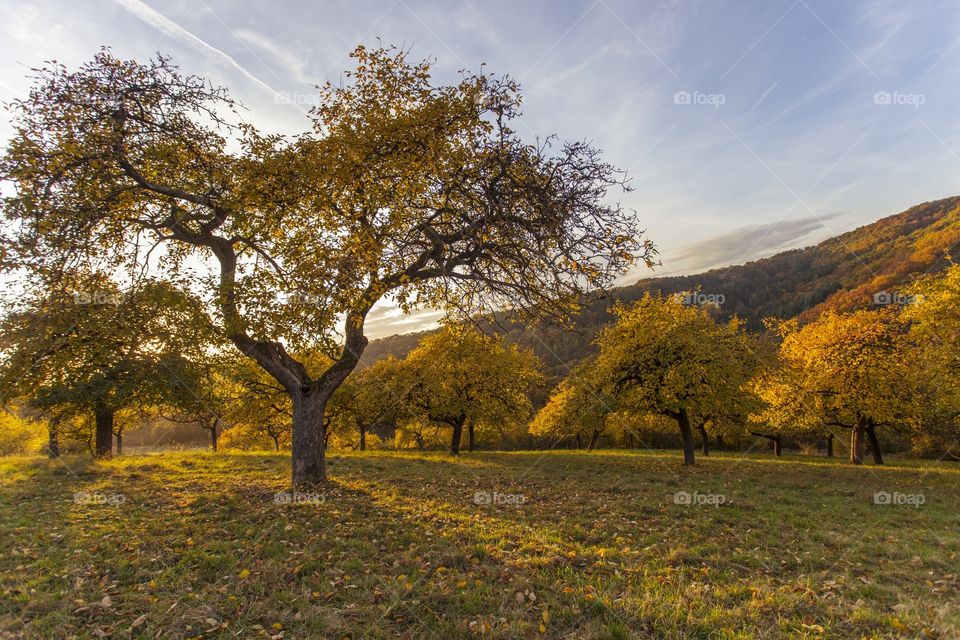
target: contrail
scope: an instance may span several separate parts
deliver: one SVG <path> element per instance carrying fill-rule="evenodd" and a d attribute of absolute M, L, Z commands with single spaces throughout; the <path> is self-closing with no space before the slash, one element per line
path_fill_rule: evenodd
<path fill-rule="evenodd" d="M 275 96 L 283 98 L 283 95 L 249 72 L 230 55 L 206 42 L 150 7 L 140 0 L 114 0 L 117 4 L 126 9 L 143 21 L 170 37 L 184 41 L 206 52 L 211 52 L 224 60 L 232 67 L 249 79 Z"/>

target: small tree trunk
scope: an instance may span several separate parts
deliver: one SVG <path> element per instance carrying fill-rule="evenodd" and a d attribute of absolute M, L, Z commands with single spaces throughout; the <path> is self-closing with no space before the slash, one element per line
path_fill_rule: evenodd
<path fill-rule="evenodd" d="M 677 415 L 677 419 L 682 439 L 684 458 L 684 465 L 695 465 L 695 452 L 691 427 L 688 414 L 685 409 L 680 409 Z"/>
<path fill-rule="evenodd" d="M 581 449 L 582 447 L 581 436 L 579 432 L 578 431 L 575 435 L 576 449 Z"/>
<path fill-rule="evenodd" d="M 453 426 L 453 430 L 450 449 L 450 453 L 454 456 L 459 454 L 463 428 L 463 421 L 456 421 Z"/>
<path fill-rule="evenodd" d="M 211 448 L 213 452 L 218 452 L 218 429 L 215 423 L 210 430 L 211 442 Z"/>
<path fill-rule="evenodd" d="M 750 433 L 755 436 L 768 439 L 773 448 L 774 455 L 780 457 L 782 454 L 782 436 L 750 431 Z"/>
<path fill-rule="evenodd" d="M 860 465 L 863 461 L 864 435 L 863 430 L 864 426 L 861 420 L 858 419 L 853 425 L 851 429 L 850 456 L 850 462 L 856 465 Z"/>
<path fill-rule="evenodd" d="M 323 482 L 326 478 L 324 411 L 329 394 L 322 393 L 315 388 L 301 390 L 293 396 L 292 453 L 292 486 L 306 485 Z M 278 436 L 274 442 L 279 452 Z"/>
<path fill-rule="evenodd" d="M 878 437 L 876 436 L 875 426 L 871 420 L 866 423 L 865 432 L 868 439 L 875 465 L 883 465 L 884 463 L 881 449 Z"/>
<path fill-rule="evenodd" d="M 627 434 L 628 446 L 630 449 L 634 448 L 634 438 L 633 434 L 628 432 Z"/>
<path fill-rule="evenodd" d="M 123 438 L 122 433 L 115 433 L 116 441 L 116 455 L 122 455 Z"/>
<path fill-rule="evenodd" d="M 592 432 L 588 447 L 588 451 L 593 451 L 595 448 L 601 434 L 602 433 L 598 431 Z"/>
<path fill-rule="evenodd" d="M 472 421 L 467 425 L 468 435 L 468 451 L 473 452 L 475 449 L 476 444 L 475 441 L 475 429 Z"/>
<path fill-rule="evenodd" d="M 707 432 L 704 424 L 700 424 L 698 427 L 700 434 L 702 446 L 702 455 L 709 456 L 709 440 Z"/>
<path fill-rule="evenodd" d="M 56 419 L 51 419 L 48 423 L 48 454 L 51 459 L 55 459 L 60 456 L 59 439 L 59 421 Z"/>
<path fill-rule="evenodd" d="M 827 441 L 827 457 L 834 457 L 834 434 L 830 433 L 832 434 L 828 434 Z"/>
<path fill-rule="evenodd" d="M 114 421 L 114 412 L 99 404 L 95 409 L 95 444 L 94 455 L 97 457 L 108 458 L 112 456 L 113 427 Z"/>
<path fill-rule="evenodd" d="M 271 439 L 272 439 L 275 446 L 275 451 L 279 452 L 279 435 L 272 435 L 271 433 Z"/>
<path fill-rule="evenodd" d="M 359 429 L 360 440 L 359 441 L 359 451 L 366 451 L 366 429 L 364 426 L 360 426 Z"/>
<path fill-rule="evenodd" d="M 424 445 L 425 447 L 424 439 L 422 435 L 423 434 L 415 434 L 415 438 L 418 446 L 419 451 L 424 451 Z"/>
<path fill-rule="evenodd" d="M 724 442 L 723 435 L 718 433 L 717 438 L 717 449 L 721 451 L 723 450 L 724 446 Z"/>

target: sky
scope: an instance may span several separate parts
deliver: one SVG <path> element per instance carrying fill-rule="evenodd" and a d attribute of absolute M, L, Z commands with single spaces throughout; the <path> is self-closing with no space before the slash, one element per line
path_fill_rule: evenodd
<path fill-rule="evenodd" d="M 765 257 L 786 249 L 806 246 L 926 201 L 960 194 L 960 2 L 935 0 L 858 2 L 853 0 L 542 0 L 374 0 L 241 2 L 234 0 L 0 0 L 0 101 L 22 96 L 28 88 L 30 69 L 52 59 L 74 68 L 108 45 L 119 57 L 145 59 L 159 52 L 171 56 L 185 70 L 225 86 L 249 108 L 251 121 L 269 132 L 296 133 L 310 128 L 305 112 L 315 100 L 315 84 L 339 81 L 355 45 L 395 44 L 411 49 L 414 58 L 433 58 L 436 82 L 456 82 L 461 69 L 510 74 L 523 86 L 524 114 L 518 131 L 527 138 L 557 134 L 560 139 L 592 141 L 608 161 L 630 172 L 632 192 L 610 196 L 633 210 L 660 252 L 662 265 L 651 271 L 642 266 L 624 275 L 623 284 L 654 275 L 690 273 Z M 368 326 L 371 337 L 422 329 L 438 317 L 430 311 L 406 318 L 388 303 L 373 309 Z M 0 137 L 10 138 L 10 123 L 0 114 Z"/>

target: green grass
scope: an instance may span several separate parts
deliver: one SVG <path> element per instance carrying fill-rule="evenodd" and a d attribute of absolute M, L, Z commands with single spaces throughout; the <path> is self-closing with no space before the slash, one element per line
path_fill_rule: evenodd
<path fill-rule="evenodd" d="M 683 469 L 675 452 L 527 453 L 466 453 L 458 461 L 441 454 L 378 453 L 332 456 L 331 483 L 320 491 L 321 504 L 275 504 L 274 495 L 288 486 L 288 459 L 274 455 L 178 453 L 130 456 L 107 462 L 11 458 L 0 461 L 0 638 L 469 638 L 953 638 L 960 634 L 960 467 L 899 460 L 884 468 L 854 467 L 821 458 L 716 455 Z M 924 495 L 923 506 L 873 504 L 877 491 Z M 476 492 L 522 495 L 510 504 L 475 505 Z M 78 504 L 75 492 L 123 495 L 111 504 Z M 679 491 L 726 503 L 719 506 L 674 504 Z"/>

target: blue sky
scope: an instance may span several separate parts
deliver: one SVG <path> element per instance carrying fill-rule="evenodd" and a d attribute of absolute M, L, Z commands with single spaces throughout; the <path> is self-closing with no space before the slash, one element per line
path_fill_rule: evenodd
<path fill-rule="evenodd" d="M 462 68 L 508 73 L 521 81 L 526 99 L 521 134 L 592 140 L 611 162 L 631 172 L 634 191 L 618 199 L 634 210 L 663 255 L 658 274 L 687 273 L 747 261 L 793 247 L 805 246 L 925 201 L 960 194 L 960 3 L 933 1 L 740 0 L 452 1 L 241 2 L 226 0 L 34 0 L 29 3 L 0 0 L 5 20 L 0 27 L 0 98 L 7 100 L 25 91 L 29 69 L 50 58 L 75 66 L 107 44 L 122 57 L 146 58 L 158 51 L 171 55 L 184 69 L 229 87 L 251 110 L 251 119 L 266 129 L 292 133 L 308 127 L 303 105 L 310 105 L 313 84 L 336 79 L 349 65 L 348 52 L 357 44 L 393 43 L 411 47 L 415 57 L 434 57 L 436 79 L 454 81 Z M 371 325 L 373 336 L 418 328 L 435 315 L 403 319 L 387 305 L 376 310 Z M 624 279 L 628 282 L 651 273 L 638 269 Z M 2 120 L 0 134 L 9 138 L 9 124 Z M 294 104 L 278 103 L 278 96 L 292 97 Z"/>

